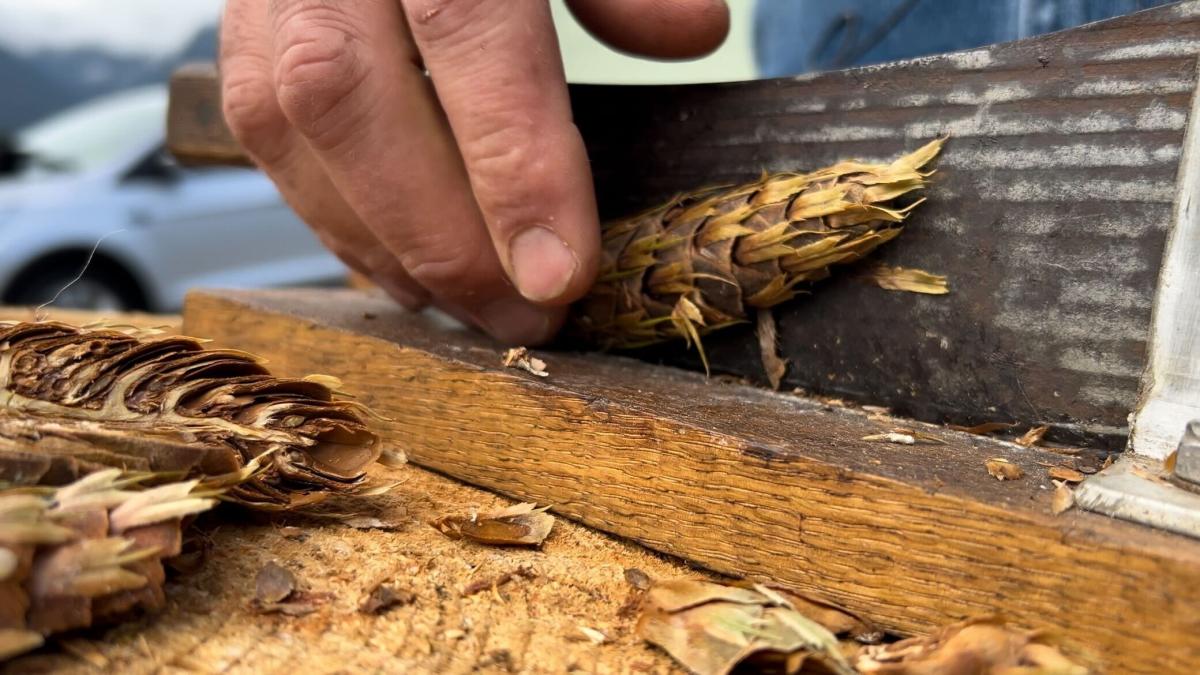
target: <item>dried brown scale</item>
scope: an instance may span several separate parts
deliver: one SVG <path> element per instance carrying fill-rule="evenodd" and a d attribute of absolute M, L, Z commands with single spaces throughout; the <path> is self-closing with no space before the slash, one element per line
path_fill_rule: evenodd
<path fill-rule="evenodd" d="M 136 611 L 158 609 L 165 603 L 163 559 L 182 552 L 182 521 L 215 505 L 214 491 L 194 480 L 137 490 L 137 479 L 116 469 L 104 469 L 56 490 L 11 487 L 0 490 L 0 589 L 0 661 L 39 646 L 46 636 L 111 621 Z"/>
<path fill-rule="evenodd" d="M 113 330 L 76 328 L 62 323 L 0 324 L 0 479 L 17 483 L 60 483 L 107 465 L 140 470 L 179 472 L 188 476 L 232 473 L 263 453 L 270 453 L 265 470 L 231 490 L 227 498 L 265 509 L 292 508 L 317 501 L 330 491 L 352 490 L 364 480 L 366 468 L 380 456 L 379 438 L 366 428 L 357 403 L 335 400 L 330 388 L 321 382 L 273 377 L 256 357 L 234 350 L 204 349 L 200 341 L 184 337 L 145 338 Z"/>
<path fill-rule="evenodd" d="M 920 170 L 938 154 L 944 141 L 940 138 L 889 164 L 867 164 L 849 161 L 807 174 L 784 173 L 767 175 L 749 184 L 710 189 L 678 197 L 663 206 L 604 226 L 601 268 L 597 284 L 573 310 L 573 328 L 580 338 L 606 348 L 633 348 L 678 338 L 697 342 L 704 333 L 749 320 L 755 310 L 769 308 L 795 297 L 799 284 L 828 278 L 832 266 L 854 262 L 901 233 L 900 224 L 919 201 L 902 208 L 895 203 L 898 198 L 925 187 L 930 173 Z"/>

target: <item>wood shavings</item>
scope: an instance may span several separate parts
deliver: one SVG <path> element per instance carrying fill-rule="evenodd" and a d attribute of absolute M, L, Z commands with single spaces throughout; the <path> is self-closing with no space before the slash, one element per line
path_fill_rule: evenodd
<path fill-rule="evenodd" d="M 1053 515 L 1059 515 L 1071 509 L 1075 504 L 1074 493 L 1069 484 L 1064 481 L 1057 481 L 1053 481 L 1055 488 L 1051 502 L 1051 511 Z"/>
<path fill-rule="evenodd" d="M 1015 442 L 1023 447 L 1032 447 L 1040 444 L 1046 434 L 1049 430 L 1049 426 L 1045 425 L 1032 428 L 1019 438 Z"/>
<path fill-rule="evenodd" d="M 509 368 L 514 368 L 522 370 L 539 377 L 547 377 L 546 362 L 531 355 L 528 349 L 524 347 L 516 347 L 507 350 L 503 356 L 502 361 L 502 365 Z"/>
<path fill-rule="evenodd" d="M 1024 470 L 1019 466 L 1003 458 L 995 457 L 986 460 L 985 465 L 987 470 L 990 475 L 998 480 L 1003 481 L 1007 480 L 1011 481 L 1021 479 L 1024 475 Z"/>
<path fill-rule="evenodd" d="M 488 514 L 472 514 L 465 516 L 445 516 L 429 523 L 436 529 L 452 539 L 464 539 L 483 544 L 500 546 L 509 545 L 540 546 L 552 529 L 555 518 L 546 512 L 549 506 L 538 508 L 532 503 L 522 503 Z"/>
<path fill-rule="evenodd" d="M 761 361 L 768 379 L 773 390 L 778 390 L 787 369 L 788 361 L 779 356 L 777 338 L 777 328 L 772 309 L 760 309 L 757 313 L 757 335 L 759 344 Z"/>
<path fill-rule="evenodd" d="M 522 566 L 514 570 L 500 575 L 491 579 L 480 579 L 472 582 L 462 589 L 461 596 L 467 597 L 486 590 L 496 590 L 500 587 L 518 578 L 532 579 L 537 577 L 535 572 L 527 566 Z"/>
<path fill-rule="evenodd" d="M 64 651 L 94 668 L 103 671 L 108 670 L 111 664 L 109 659 L 101 653 L 94 643 L 81 639 L 60 639 L 55 643 Z"/>
<path fill-rule="evenodd" d="M 946 276 L 934 274 L 918 269 L 884 265 L 880 264 L 869 269 L 862 275 L 862 279 L 878 286 L 882 289 L 934 295 L 942 295 L 950 293 Z"/>

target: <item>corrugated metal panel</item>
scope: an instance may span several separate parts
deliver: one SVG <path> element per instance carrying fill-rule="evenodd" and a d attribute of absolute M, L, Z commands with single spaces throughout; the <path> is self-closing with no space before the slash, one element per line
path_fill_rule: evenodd
<path fill-rule="evenodd" d="M 743 180 L 766 170 L 811 168 L 849 157 L 885 160 L 941 134 L 950 135 L 928 202 L 917 211 L 907 232 L 880 254 L 883 261 L 949 274 L 954 293 L 943 298 L 890 293 L 842 278 L 823 285 L 778 313 L 782 348 L 793 362 L 785 384 L 890 405 L 902 412 L 932 420 L 1010 419 L 1048 422 L 1093 433 L 1121 435 L 1136 401 L 1146 360 L 1152 308 L 1165 240 L 1174 219 L 1179 167 L 1196 82 L 1200 35 L 1200 3 L 1188 2 L 1049 36 L 966 52 L 834 73 L 749 83 L 661 88 L 573 88 L 577 120 L 589 145 L 602 209 L 607 218 L 638 210 L 655 199 L 705 184 Z M 707 342 L 716 369 L 757 376 L 761 368 L 747 329 L 712 336 Z M 649 357 L 677 360 L 676 349 L 660 349 Z"/>

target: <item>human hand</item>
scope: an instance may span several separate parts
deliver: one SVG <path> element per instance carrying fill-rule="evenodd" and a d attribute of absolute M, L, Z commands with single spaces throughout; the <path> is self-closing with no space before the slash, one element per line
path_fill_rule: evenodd
<path fill-rule="evenodd" d="M 413 310 L 430 303 L 510 344 L 532 344 L 549 339 L 562 324 L 567 304 L 583 295 L 594 281 L 599 255 L 599 230 L 590 173 L 583 143 L 574 125 L 550 8 L 545 0 L 227 0 L 221 32 L 222 93 L 226 120 L 238 141 L 277 185 L 285 199 L 342 260 Z M 592 33 L 614 47 L 637 54 L 667 58 L 698 56 L 718 46 L 728 30 L 728 10 L 723 0 L 567 0 L 572 12 Z"/>

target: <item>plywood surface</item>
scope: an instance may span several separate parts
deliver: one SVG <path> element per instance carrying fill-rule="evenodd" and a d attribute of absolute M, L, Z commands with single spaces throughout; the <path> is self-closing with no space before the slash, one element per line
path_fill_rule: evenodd
<path fill-rule="evenodd" d="M 185 313 L 185 331 L 269 356 L 281 373 L 328 372 L 390 419 L 383 432 L 417 463 L 506 494 L 554 505 L 556 512 L 721 572 L 771 578 L 867 615 L 891 630 L 914 632 L 968 616 L 1000 611 L 1022 625 L 1059 631 L 1072 649 L 1115 672 L 1180 672 L 1200 659 L 1200 544 L 1089 514 L 1050 515 L 1045 464 L 1062 463 L 1062 455 L 949 431 L 929 430 L 941 444 L 903 446 L 862 440 L 898 424 L 865 415 L 620 358 L 545 352 L 550 376 L 542 379 L 499 366 L 500 350 L 474 333 L 447 328 L 365 294 L 299 292 L 195 294 Z M 986 474 L 985 459 L 1003 456 L 1025 468 L 1027 478 L 1004 484 Z"/>

